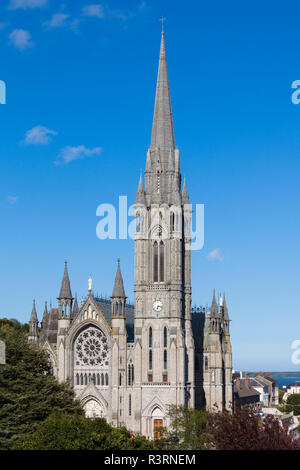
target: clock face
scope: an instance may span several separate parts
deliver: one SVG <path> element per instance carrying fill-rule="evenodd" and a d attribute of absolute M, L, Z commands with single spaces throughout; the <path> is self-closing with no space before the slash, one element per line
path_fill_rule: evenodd
<path fill-rule="evenodd" d="M 162 301 L 159 300 L 155 300 L 153 303 L 153 310 L 156 312 L 161 312 L 163 307 L 163 305 Z"/>

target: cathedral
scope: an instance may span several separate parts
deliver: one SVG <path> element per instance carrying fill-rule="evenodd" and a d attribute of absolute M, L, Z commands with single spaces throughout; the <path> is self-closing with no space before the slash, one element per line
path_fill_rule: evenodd
<path fill-rule="evenodd" d="M 97 297 L 92 290 L 92 278 L 89 279 L 87 296 L 79 303 L 73 295 L 66 261 L 56 308 L 48 308 L 46 303 L 40 329 L 34 301 L 30 321 L 29 340 L 38 342 L 47 352 L 54 374 L 60 382 L 69 380 L 88 417 L 103 417 L 114 426 L 124 425 L 134 433 L 140 433 L 150 438 L 159 437 L 163 427 L 169 427 L 168 406 L 173 404 L 200 409 L 231 409 L 232 399 L 232 357 L 230 339 L 230 323 L 225 295 L 217 299 L 214 291 L 210 308 L 191 308 L 191 223 L 192 211 L 186 184 L 181 181 L 180 155 L 175 143 L 166 58 L 164 35 L 162 31 L 151 141 L 147 154 L 144 178 L 140 177 L 135 202 L 135 257 L 134 306 L 127 303 L 119 259 L 110 300 Z"/>

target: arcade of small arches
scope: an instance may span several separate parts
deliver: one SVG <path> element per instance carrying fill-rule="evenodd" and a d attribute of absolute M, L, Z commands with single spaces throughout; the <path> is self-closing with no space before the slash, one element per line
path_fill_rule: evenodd
<path fill-rule="evenodd" d="M 86 386 L 91 383 L 95 385 L 96 386 L 108 386 L 109 384 L 109 378 L 108 373 L 96 373 L 98 374 L 92 373 L 76 373 L 75 378 L 75 382 L 76 386 Z"/>

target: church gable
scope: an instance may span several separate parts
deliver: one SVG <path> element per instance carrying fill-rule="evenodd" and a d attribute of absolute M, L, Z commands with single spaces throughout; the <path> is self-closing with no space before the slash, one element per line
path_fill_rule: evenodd
<path fill-rule="evenodd" d="M 85 323 L 90 320 L 97 323 L 100 326 L 109 334 L 111 333 L 111 328 L 109 323 L 103 313 L 100 307 L 95 300 L 92 295 L 89 295 L 85 302 L 81 307 L 76 317 L 73 321 L 70 331 L 75 329 L 78 324 L 85 322 Z"/>

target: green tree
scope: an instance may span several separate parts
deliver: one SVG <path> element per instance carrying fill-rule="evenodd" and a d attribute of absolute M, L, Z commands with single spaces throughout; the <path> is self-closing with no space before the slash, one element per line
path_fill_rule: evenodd
<path fill-rule="evenodd" d="M 165 431 L 163 434 L 163 440 L 157 442 L 157 446 L 161 448 L 193 450 L 200 450 L 208 448 L 205 438 L 205 434 L 208 412 L 187 408 L 184 406 L 178 406 L 172 405 L 169 406 L 168 415 L 170 419 L 170 423 L 169 432 Z"/>
<path fill-rule="evenodd" d="M 281 389 L 280 388 L 278 392 L 279 394 L 279 403 L 281 404 L 285 403 L 283 401 L 283 397 L 285 393 L 285 391 Z"/>
<path fill-rule="evenodd" d="M 287 400 L 286 411 L 289 412 L 293 411 L 295 416 L 296 416 L 300 415 L 300 394 L 292 394 L 288 396 Z"/>
<path fill-rule="evenodd" d="M 14 449 L 19 450 L 145 450 L 155 449 L 154 444 L 142 436 L 131 437 L 130 432 L 124 428 L 115 428 L 111 426 L 102 418 L 90 419 L 83 416 L 59 413 L 52 415 L 40 425 L 35 432 L 21 439 L 15 443 Z"/>
<path fill-rule="evenodd" d="M 68 383 L 61 384 L 53 377 L 46 353 L 36 345 L 27 341 L 27 328 L 18 322 L 5 319 L 0 319 L 0 338 L 6 342 L 6 365 L 0 365 L 0 449 L 8 449 L 12 447 L 15 441 L 35 430 L 38 423 L 43 422 L 52 412 L 60 410 L 71 413 L 84 414 L 79 402 L 75 400 L 74 394 Z"/>

